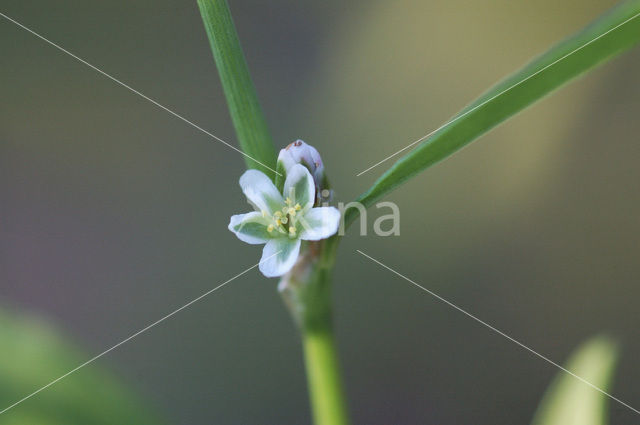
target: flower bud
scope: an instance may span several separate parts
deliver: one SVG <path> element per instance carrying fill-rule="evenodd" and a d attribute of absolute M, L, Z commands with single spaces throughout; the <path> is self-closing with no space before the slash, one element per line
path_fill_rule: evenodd
<path fill-rule="evenodd" d="M 323 162 L 319 153 L 314 147 L 301 140 L 297 140 L 280 150 L 277 162 L 277 170 L 282 176 L 276 176 L 276 186 L 280 187 L 281 182 L 283 182 L 289 169 L 296 164 L 301 164 L 308 169 L 314 180 L 316 191 L 316 205 L 319 205 L 330 200 L 331 194 L 328 181 L 325 175 Z"/>

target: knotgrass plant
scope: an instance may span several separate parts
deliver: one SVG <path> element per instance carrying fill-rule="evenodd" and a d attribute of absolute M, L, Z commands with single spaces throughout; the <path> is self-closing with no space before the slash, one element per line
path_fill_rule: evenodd
<path fill-rule="evenodd" d="M 419 140 L 363 171 L 360 175 L 377 171 L 388 159 L 400 157 L 356 200 L 367 207 L 422 171 L 451 155 L 486 132 L 574 78 L 640 42 L 640 0 L 630 0 L 620 4 L 571 37 L 561 42 L 491 88 L 443 125 Z M 284 299 L 300 329 L 304 350 L 313 415 L 316 425 L 343 425 L 349 423 L 331 323 L 330 279 L 340 235 L 335 235 L 320 241 L 306 242 L 301 249 L 300 259 L 282 279 L 279 287 Z M 247 168 L 260 170 L 276 184 L 285 170 L 276 165 L 276 152 L 257 98 L 226 0 L 197 0 L 209 39 L 239 143 L 246 156 Z M 347 226 L 357 218 L 359 209 L 349 209 L 343 217 Z M 542 418 L 535 423 L 546 423 Z"/>
<path fill-rule="evenodd" d="M 288 244 L 298 246 L 294 265 L 266 270 L 282 276 L 279 289 L 302 335 L 314 419 L 317 425 L 343 425 L 349 423 L 331 323 L 330 279 L 340 235 L 335 233 L 335 210 L 323 205 L 331 198 L 319 155 L 313 148 L 296 145 L 303 150 L 295 152 L 282 151 L 278 158 L 256 95 L 226 0 L 198 0 L 233 122 L 249 170 L 248 179 L 261 181 L 262 193 L 275 193 L 281 213 L 268 204 L 263 206 L 269 213 L 269 221 L 261 221 L 261 214 L 250 213 L 262 227 L 251 227 L 257 240 L 279 239 L 270 233 L 269 226 L 287 225 Z M 364 170 L 360 175 L 375 171 L 389 159 L 402 155 L 357 201 L 369 206 L 412 177 L 458 150 L 492 128 L 575 77 L 636 44 L 640 39 L 640 0 L 630 0 L 622 3 L 570 38 L 560 43 L 486 92 L 449 121 L 428 135 Z M 17 400 L 8 406 L 0 406 L 4 423 L 20 424 L 47 423 L 90 423 L 99 424 L 130 423 L 143 424 L 160 423 L 157 415 L 149 412 L 123 385 L 101 370 L 87 371 L 76 379 L 61 382 L 55 391 L 43 391 L 132 338 L 140 332 L 83 363 L 79 352 L 53 329 L 37 320 L 23 318 L 0 310 L 0 339 L 3 345 L 0 366 L 0 400 Z M 636 412 L 640 412 L 603 392 L 610 384 L 618 352 L 617 345 L 608 338 L 596 337 L 578 349 L 562 369 L 544 397 L 533 419 L 534 425 L 603 425 L 606 421 L 606 395 Z M 34 392 L 28 393 L 52 371 L 65 374 Z M 37 395 L 39 404 L 23 410 L 12 408 Z M 360 209 L 348 209 L 344 219 L 348 225 L 356 219 Z M 290 199 L 278 198 L 292 185 L 301 189 Z M 307 218 L 310 225 L 306 233 L 291 224 Z M 315 217 L 313 211 L 329 208 L 328 219 Z M 91 388 L 91 396 L 87 398 L 87 388 Z"/>

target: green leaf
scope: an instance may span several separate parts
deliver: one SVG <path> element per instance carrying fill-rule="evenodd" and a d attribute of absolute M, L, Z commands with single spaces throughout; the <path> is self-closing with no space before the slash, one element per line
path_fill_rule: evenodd
<path fill-rule="evenodd" d="M 357 199 L 366 206 L 370 206 L 377 200 L 415 175 L 452 154 L 497 125 L 569 81 L 593 67 L 636 44 L 640 39 L 640 0 L 631 0 L 622 3 L 573 36 L 555 46 L 520 70 L 499 83 L 461 111 L 458 115 L 441 127 L 394 164 L 364 193 Z M 357 215 L 357 210 L 351 208 L 347 214 L 347 222 L 351 222 Z"/>
<path fill-rule="evenodd" d="M 255 168 L 265 173 L 273 179 L 275 176 L 276 152 L 254 88 L 231 15 L 226 0 L 197 0 L 213 53 L 233 123 L 242 151 L 246 154 L 245 159 L 248 168 Z"/>
<path fill-rule="evenodd" d="M 102 425 L 125 424 L 147 425 L 163 423 L 145 408 L 139 398 L 109 374 L 95 364 L 91 364 L 73 373 L 1 414 L 0 423 L 10 425 L 65 425 L 69 424 Z M 0 412 L 35 391 L 87 361 L 91 356 L 77 350 L 48 324 L 41 320 L 30 317 L 20 316 L 0 309 Z"/>
<path fill-rule="evenodd" d="M 532 424 L 537 425 L 603 425 L 607 423 L 607 407 L 608 397 L 594 388 L 565 372 L 559 373 L 545 394 L 539 406 Z M 567 363 L 566 368 L 588 382 L 604 391 L 608 391 L 617 358 L 618 350 L 616 344 L 604 337 L 597 337 L 588 341 L 576 350 Z"/>

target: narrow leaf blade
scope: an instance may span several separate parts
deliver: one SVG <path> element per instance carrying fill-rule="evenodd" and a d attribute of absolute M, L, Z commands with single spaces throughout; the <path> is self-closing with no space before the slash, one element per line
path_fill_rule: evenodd
<path fill-rule="evenodd" d="M 370 206 L 377 200 L 423 170 L 449 156 L 494 127 L 574 78 L 623 51 L 630 48 L 640 41 L 640 0 L 630 0 L 620 4 L 573 36 L 553 47 L 520 70 L 496 85 L 465 108 L 458 115 L 441 127 L 399 160 L 390 168 L 364 193 L 357 199 L 366 206 Z M 358 213 L 352 209 L 346 221 L 351 222 Z"/>
<path fill-rule="evenodd" d="M 265 173 L 273 179 L 275 175 L 276 152 L 246 63 L 228 5 L 226 0 L 197 0 L 219 74 L 234 126 L 242 151 L 246 154 L 245 161 L 248 168 L 255 168 Z"/>
<path fill-rule="evenodd" d="M 565 372 L 559 372 L 544 396 L 533 421 L 532 425 L 605 425 L 607 421 L 607 410 L 608 396 Z M 566 368 L 595 386 L 608 392 L 617 357 L 618 351 L 616 344 L 604 337 L 597 337 L 588 341 L 576 350 L 567 363 Z"/>

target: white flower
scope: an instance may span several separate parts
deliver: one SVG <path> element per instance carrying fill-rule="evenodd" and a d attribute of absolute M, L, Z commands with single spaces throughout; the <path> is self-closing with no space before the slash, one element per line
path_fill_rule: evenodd
<path fill-rule="evenodd" d="M 341 213 L 334 207 L 313 207 L 316 195 L 314 180 L 306 167 L 300 164 L 293 164 L 287 171 L 282 195 L 268 177 L 258 170 L 248 170 L 240 177 L 240 186 L 251 204 L 257 209 L 253 212 L 232 216 L 228 228 L 241 240 L 250 244 L 265 244 L 259 268 L 266 277 L 275 277 L 283 275 L 292 268 L 298 257 L 302 240 L 321 240 L 331 236 L 337 232 Z"/>

